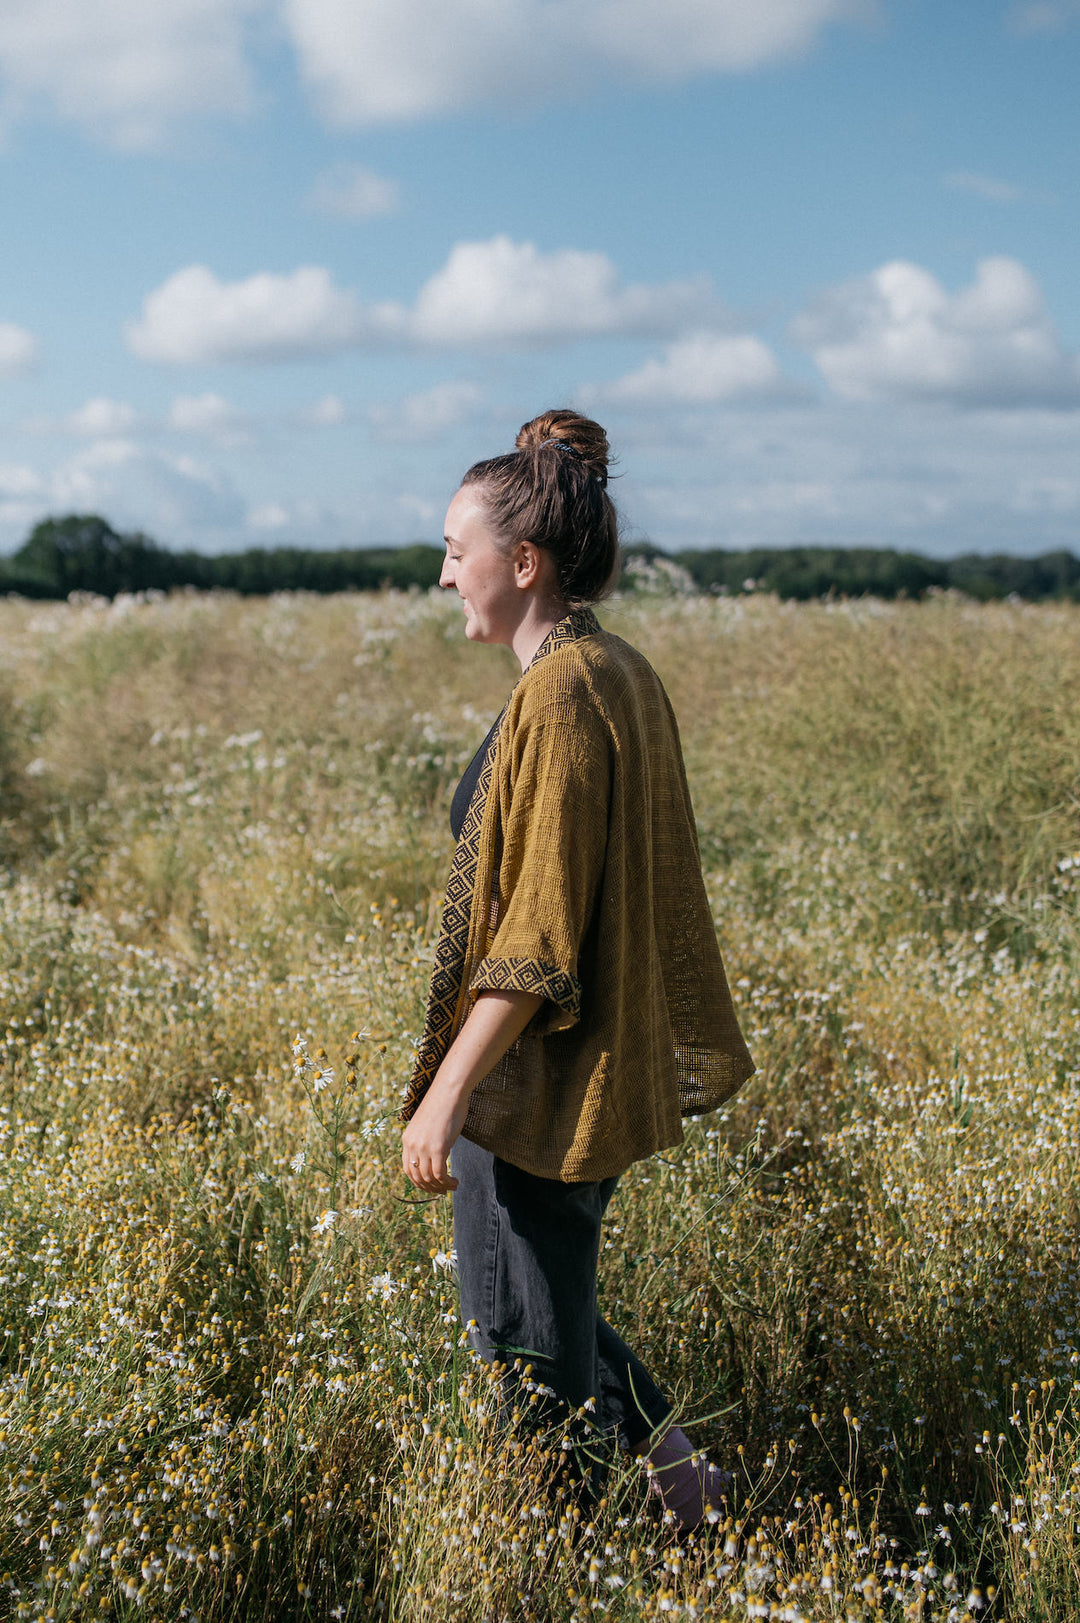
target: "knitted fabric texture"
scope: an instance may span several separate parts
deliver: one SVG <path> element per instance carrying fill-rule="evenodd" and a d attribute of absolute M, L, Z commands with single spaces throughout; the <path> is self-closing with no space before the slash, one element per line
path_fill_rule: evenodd
<path fill-rule="evenodd" d="M 675 719 L 662 685 L 645 658 L 618 637 L 602 631 L 591 610 L 577 610 L 555 626 L 512 692 L 464 822 L 452 864 L 423 1034 L 401 1118 L 410 1119 L 480 990 L 537 992 L 545 1000 L 531 1023 L 471 1096 L 464 1136 L 531 1174 L 568 1181 L 598 1180 L 619 1174 L 632 1162 L 682 1141 L 681 1116 L 709 1112 L 728 1098 L 755 1069 L 736 1020 L 701 874 L 696 834 Z"/>

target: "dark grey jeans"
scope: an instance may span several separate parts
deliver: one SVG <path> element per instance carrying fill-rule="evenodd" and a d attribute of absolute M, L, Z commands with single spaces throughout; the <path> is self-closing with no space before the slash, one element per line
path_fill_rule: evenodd
<path fill-rule="evenodd" d="M 671 1405 L 634 1354 L 597 1311 L 597 1268 L 602 1217 L 618 1181 L 566 1183 L 530 1175 L 461 1137 L 453 1148 L 451 1162 L 460 1187 L 453 1194 L 454 1230 L 462 1322 L 469 1330 L 471 1343 L 487 1360 L 533 1365 L 533 1376 L 574 1409 L 594 1399 L 597 1426 L 631 1449 L 638 1447 L 671 1414 Z"/>

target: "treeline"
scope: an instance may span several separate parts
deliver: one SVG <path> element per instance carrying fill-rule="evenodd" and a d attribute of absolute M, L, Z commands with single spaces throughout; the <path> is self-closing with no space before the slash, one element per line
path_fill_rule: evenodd
<path fill-rule="evenodd" d="M 0 593 L 11 592 L 34 598 L 65 599 L 71 592 L 87 592 L 112 598 L 118 594 L 182 588 L 231 590 L 245 595 L 264 595 L 283 590 L 303 590 L 320 593 L 429 586 L 438 582 L 444 549 L 423 543 L 395 548 L 315 551 L 297 547 L 261 548 L 216 556 L 168 550 L 140 532 L 121 534 L 99 515 L 71 515 L 41 521 L 13 557 L 0 560 Z"/>
<path fill-rule="evenodd" d="M 931 559 L 915 553 L 863 548 L 792 547 L 779 549 L 683 551 L 667 557 L 686 571 L 697 590 L 735 594 L 752 589 L 772 593 L 782 598 L 804 600 L 832 595 L 921 598 L 933 590 L 953 589 L 983 601 L 1015 596 L 1030 601 L 1059 599 L 1080 600 L 1080 559 L 1064 549 L 1029 558 L 1000 554 L 968 554 L 949 559 Z M 661 560 L 665 555 L 650 546 L 630 550 Z"/>
<path fill-rule="evenodd" d="M 76 591 L 104 596 L 179 588 L 222 589 L 255 596 L 293 589 L 324 593 L 352 590 L 428 588 L 438 583 L 443 548 L 421 543 L 394 548 L 315 551 L 297 547 L 262 548 L 216 556 L 171 551 L 140 532 L 123 534 L 94 514 L 43 519 L 12 558 L 0 559 L 0 593 L 61 600 Z M 1015 596 L 1029 601 L 1080 600 L 1080 559 L 1063 549 L 1034 558 L 973 554 L 942 560 L 887 549 L 803 547 L 741 551 L 686 550 L 670 554 L 646 542 L 628 547 L 625 589 L 679 589 L 736 595 L 756 590 L 801 600 L 830 596 L 922 597 L 932 590 L 954 589 L 981 601 Z"/>

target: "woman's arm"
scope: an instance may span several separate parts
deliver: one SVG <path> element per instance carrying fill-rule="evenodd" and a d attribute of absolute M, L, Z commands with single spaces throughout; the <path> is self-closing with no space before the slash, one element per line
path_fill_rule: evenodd
<path fill-rule="evenodd" d="M 517 991 L 482 991 L 403 1133 L 402 1156 L 404 1174 L 421 1190 L 435 1195 L 456 1189 L 458 1180 L 449 1174 L 447 1157 L 464 1124 L 471 1092 L 499 1061 L 544 1001 L 535 994 Z"/>

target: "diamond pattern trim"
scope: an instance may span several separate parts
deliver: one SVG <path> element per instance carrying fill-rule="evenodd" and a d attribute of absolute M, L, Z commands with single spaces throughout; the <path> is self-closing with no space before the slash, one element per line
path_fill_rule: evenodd
<path fill-rule="evenodd" d="M 485 809 L 492 783 L 498 734 L 497 729 L 463 824 L 451 864 L 423 1030 L 412 1074 L 399 1115 L 403 1124 L 411 1118 L 443 1061 L 465 1012 L 470 990 L 464 983 Z M 593 610 L 581 609 L 571 612 L 548 633 L 526 671 L 556 648 L 601 631 Z M 519 985 L 511 979 L 490 988 L 538 991 L 572 1013 L 579 1014 L 581 990 L 572 977 L 553 970 L 561 996 L 547 990 L 542 972 L 536 985 Z M 518 967 L 506 970 L 512 977 L 528 961 L 488 961 L 492 964 L 507 963 Z M 545 966 L 531 965 L 529 969 L 543 972 Z M 577 1008 L 564 999 L 577 997 Z M 499 719 L 500 728 L 506 713 L 506 706 Z"/>

